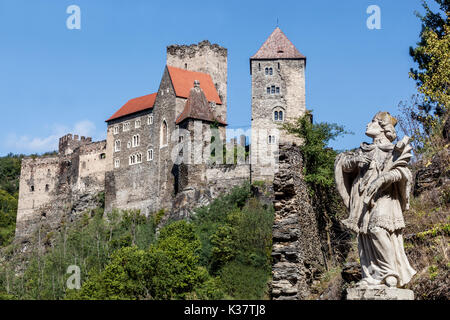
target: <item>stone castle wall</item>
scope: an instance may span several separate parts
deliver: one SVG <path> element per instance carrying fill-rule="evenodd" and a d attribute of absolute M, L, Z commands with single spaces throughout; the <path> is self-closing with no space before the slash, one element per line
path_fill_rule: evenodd
<path fill-rule="evenodd" d="M 16 240 L 23 241 L 29 241 L 37 227 L 43 222 L 51 224 L 51 228 L 56 228 L 64 215 L 94 206 L 92 202 L 98 193 L 104 191 L 104 183 L 106 160 L 104 156 L 106 148 L 106 140 L 92 143 L 90 138 L 78 139 L 78 136 L 67 135 L 60 139 L 60 149 L 58 155 L 49 157 L 26 158 L 22 159 L 19 192 L 19 199 L 16 223 Z"/>

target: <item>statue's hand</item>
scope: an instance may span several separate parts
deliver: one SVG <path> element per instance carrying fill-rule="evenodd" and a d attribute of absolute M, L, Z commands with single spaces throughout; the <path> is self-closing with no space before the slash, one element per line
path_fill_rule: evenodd
<path fill-rule="evenodd" d="M 370 164 L 371 160 L 371 158 L 365 155 L 357 155 L 353 157 L 354 164 L 355 162 L 358 166 L 362 167 L 362 166 Z"/>
<path fill-rule="evenodd" d="M 367 190 L 367 192 L 364 201 L 365 204 L 368 205 L 370 204 L 374 196 L 384 183 L 384 179 L 381 178 L 383 177 L 379 177 L 372 182 Z"/>

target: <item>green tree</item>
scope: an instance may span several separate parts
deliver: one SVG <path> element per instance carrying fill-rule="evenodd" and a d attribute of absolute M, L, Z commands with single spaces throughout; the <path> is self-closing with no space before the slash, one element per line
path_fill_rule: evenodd
<path fill-rule="evenodd" d="M 426 1 L 421 2 L 425 10 L 425 15 L 417 14 L 422 23 L 422 29 L 420 35 L 420 39 L 415 48 L 410 47 L 410 54 L 416 64 L 417 62 L 417 69 L 411 68 L 410 75 L 417 83 L 418 89 L 425 97 L 423 104 L 419 105 L 419 110 L 428 115 L 433 111 L 436 116 L 441 117 L 445 112 L 446 107 L 448 110 L 449 88 L 448 75 L 449 71 L 448 64 L 449 64 L 448 29 L 450 25 L 450 0 L 434 0 L 440 8 L 437 12 L 433 12 Z M 425 115 L 417 114 L 418 119 L 427 124 Z"/>
<path fill-rule="evenodd" d="M 300 148 L 304 157 L 304 177 L 310 188 L 311 193 L 315 193 L 321 188 L 328 188 L 334 186 L 334 162 L 337 152 L 328 146 L 329 142 L 344 134 L 349 134 L 350 132 L 345 131 L 344 127 L 336 124 L 323 122 L 317 123 L 312 123 L 312 111 L 307 110 L 305 115 L 299 118 L 294 122 L 287 122 L 281 127 L 289 133 L 301 138 L 304 141 Z"/>
<path fill-rule="evenodd" d="M 0 189 L 0 247 L 6 246 L 13 240 L 15 231 L 15 227 L 17 207 L 17 197 L 10 195 L 7 191 Z"/>

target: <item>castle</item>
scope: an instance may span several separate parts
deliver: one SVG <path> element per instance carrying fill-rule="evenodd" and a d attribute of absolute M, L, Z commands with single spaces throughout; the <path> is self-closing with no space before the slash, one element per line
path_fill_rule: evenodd
<path fill-rule="evenodd" d="M 252 82 L 252 109 L 250 157 L 241 156 L 239 161 L 225 163 L 217 156 L 222 153 L 221 141 L 226 141 L 227 129 L 227 49 L 207 41 L 191 45 L 171 45 L 167 47 L 167 58 L 159 88 L 156 92 L 130 100 L 106 120 L 107 126 L 107 138 L 103 141 L 93 142 L 91 138 L 69 134 L 60 138 L 58 154 L 54 156 L 30 157 L 22 160 L 16 230 L 16 240 L 24 241 L 30 237 L 37 224 L 45 221 L 50 228 L 56 228 L 73 214 L 96 206 L 96 197 L 103 192 L 105 196 L 105 211 L 116 209 L 139 209 L 144 215 L 164 208 L 171 217 L 182 218 L 187 216 L 192 208 L 206 203 L 224 191 L 247 180 L 261 180 L 272 181 L 275 170 L 278 144 L 300 143 L 298 139 L 279 130 L 279 125 L 303 115 L 305 111 L 305 73 L 306 59 L 277 27 L 257 52 L 250 59 L 250 71 Z M 240 138 L 240 149 L 236 147 L 236 138 L 225 144 L 227 160 L 231 151 L 245 149 L 245 138 Z M 212 149 L 216 160 L 211 161 Z"/>

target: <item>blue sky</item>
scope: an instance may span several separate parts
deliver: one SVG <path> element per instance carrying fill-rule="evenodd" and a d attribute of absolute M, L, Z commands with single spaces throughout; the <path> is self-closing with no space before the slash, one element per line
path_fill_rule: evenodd
<path fill-rule="evenodd" d="M 251 109 L 251 81 L 249 71 L 249 57 L 254 54 L 276 26 L 277 17 L 281 29 L 307 59 L 306 76 L 306 94 L 307 108 L 313 109 L 315 121 L 337 122 L 356 134 L 343 137 L 332 143 L 334 148 L 345 149 L 356 147 L 365 139 L 364 127 L 376 112 L 382 109 L 397 115 L 397 104 L 415 94 L 415 83 L 407 75 L 413 64 L 407 49 L 417 42 L 421 24 L 413 11 L 423 11 L 419 0 L 280 1 L 208 1 L 200 0 L 192 1 L 40 0 L 0 0 L 0 104 L 2 128 L 0 132 L 0 154 L 44 152 L 56 149 L 58 138 L 68 132 L 90 135 L 95 139 L 104 139 L 106 134 L 105 120 L 131 98 L 151 93 L 157 90 L 165 63 L 167 44 L 191 44 L 206 39 L 228 48 L 228 121 L 231 127 L 250 127 Z M 367 7 L 373 4 L 381 7 L 381 30 L 370 30 L 366 27 Z M 70 30 L 66 28 L 67 7 L 74 4 L 81 8 L 81 30 Z"/>

